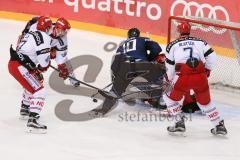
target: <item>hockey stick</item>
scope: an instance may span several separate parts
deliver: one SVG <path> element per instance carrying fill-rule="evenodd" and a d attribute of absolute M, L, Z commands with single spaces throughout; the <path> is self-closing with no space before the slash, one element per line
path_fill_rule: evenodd
<path fill-rule="evenodd" d="M 71 76 L 67 76 L 67 77 L 76 81 L 86 86 L 97 90 L 98 92 L 96 94 L 98 93 L 102 95 L 103 97 L 111 99 L 115 99 L 117 100 L 130 95 L 145 92 L 143 91 L 138 91 L 122 95 L 117 97 L 117 96 L 110 95 L 112 94 L 108 92 L 103 90 L 104 89 L 101 89 L 86 83 L 75 78 Z M 50 66 L 51 68 L 58 72 L 60 72 L 59 69 L 58 69 L 55 67 L 51 65 Z M 112 83 L 108 85 L 105 88 L 109 87 Z M 96 99 L 92 99 L 95 101 L 93 102 L 97 102 L 97 100 Z M 91 98 L 93 98 L 93 97 L 92 95 Z"/>
<path fill-rule="evenodd" d="M 99 94 L 101 94 L 103 97 L 111 99 L 116 99 L 119 97 L 113 97 L 115 96 L 111 95 L 112 94 L 108 92 L 96 87 L 84 82 L 79 80 L 74 77 L 70 76 L 67 76 L 67 77 L 80 83 L 86 86 L 97 90 Z M 58 72 L 60 72 L 59 69 L 58 69 L 55 67 L 51 65 L 50 66 L 51 68 Z"/>
<path fill-rule="evenodd" d="M 106 86 L 100 90 L 104 90 L 113 84 L 113 82 L 112 82 Z M 93 98 L 100 92 L 97 92 L 92 95 L 91 94 L 91 98 Z"/>

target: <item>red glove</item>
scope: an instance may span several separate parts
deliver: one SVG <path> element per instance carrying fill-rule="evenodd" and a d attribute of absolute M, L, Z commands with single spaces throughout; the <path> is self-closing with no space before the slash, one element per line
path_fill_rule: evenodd
<path fill-rule="evenodd" d="M 59 73 L 59 77 L 63 78 L 64 80 L 68 77 L 69 73 L 65 63 L 58 65 Z"/>
<path fill-rule="evenodd" d="M 159 54 L 155 59 L 156 62 L 160 63 L 164 63 L 166 59 L 166 58 L 165 54 Z"/>
<path fill-rule="evenodd" d="M 206 77 L 210 77 L 210 73 L 212 71 L 206 68 L 205 69 L 205 74 L 208 76 Z"/>

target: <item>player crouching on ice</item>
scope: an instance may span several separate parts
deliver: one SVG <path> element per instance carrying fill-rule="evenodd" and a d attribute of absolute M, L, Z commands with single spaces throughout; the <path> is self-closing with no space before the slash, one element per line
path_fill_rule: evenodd
<path fill-rule="evenodd" d="M 146 37 L 140 37 L 140 33 L 139 29 L 135 28 L 130 28 L 127 35 L 128 39 L 121 43 L 121 44 L 117 50 L 117 54 L 115 55 L 114 60 L 111 66 L 112 74 L 113 85 L 112 90 L 117 96 L 121 96 L 122 94 L 133 79 L 137 77 L 141 77 L 145 78 L 149 82 L 154 82 L 160 84 L 163 80 L 163 76 L 165 73 L 165 68 L 164 61 L 165 57 L 164 54 L 160 54 L 162 50 L 157 42 L 153 41 Z M 162 98 L 161 93 L 158 98 L 149 99 L 148 101 L 151 105 L 158 108 L 160 104 L 159 101 Z"/>
<path fill-rule="evenodd" d="M 29 133 L 30 132 L 42 133 L 46 133 L 47 126 L 38 123 L 37 120 L 39 118 L 39 114 L 44 106 L 45 98 L 45 89 L 43 85 L 43 77 L 42 72 L 44 72 L 49 68 L 50 64 L 51 36 L 49 37 L 52 26 L 52 20 L 48 17 L 42 16 L 38 18 L 36 25 L 36 30 L 27 33 L 22 36 L 16 49 L 16 52 L 11 46 L 10 50 L 10 54 L 11 58 L 8 64 L 9 73 L 23 86 L 24 90 L 22 103 L 21 114 L 23 113 L 29 115 L 27 125 Z"/>
<path fill-rule="evenodd" d="M 197 103 L 200 108 L 207 116 L 214 125 L 215 127 L 211 129 L 211 133 L 215 135 L 226 135 L 227 131 L 224 124 L 224 121 L 217 109 L 211 102 L 209 86 L 207 77 L 214 66 L 216 62 L 216 54 L 210 46 L 203 40 L 190 36 L 191 25 L 186 22 L 182 22 L 178 27 L 178 32 L 180 33 L 180 37 L 174 41 L 168 44 L 166 49 L 167 53 L 166 56 L 166 62 L 167 74 L 168 78 L 173 84 L 172 88 L 163 96 L 168 108 L 168 110 L 172 115 L 176 117 L 174 125 L 167 128 L 168 132 L 184 132 L 186 131 L 185 127 L 184 116 L 181 112 L 179 101 L 183 98 L 184 94 L 189 94 L 190 90 L 194 91 Z"/>

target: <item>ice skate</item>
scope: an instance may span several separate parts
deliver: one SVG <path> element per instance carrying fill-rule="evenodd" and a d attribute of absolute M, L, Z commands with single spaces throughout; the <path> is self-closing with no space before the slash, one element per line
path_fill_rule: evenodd
<path fill-rule="evenodd" d="M 19 119 L 23 120 L 27 120 L 29 116 L 29 105 L 26 105 L 22 103 L 21 106 L 20 112 L 20 116 Z"/>
<path fill-rule="evenodd" d="M 223 119 L 222 121 L 220 121 L 218 125 L 214 126 L 216 127 L 211 129 L 211 133 L 214 135 L 226 135 L 227 133 L 227 129 L 225 127 Z"/>
<path fill-rule="evenodd" d="M 174 126 L 171 126 L 167 127 L 167 131 L 168 131 L 170 135 L 180 135 L 185 136 L 185 132 L 186 130 L 185 126 L 184 117 L 182 117 L 181 120 L 175 123 Z"/>
<path fill-rule="evenodd" d="M 27 124 L 27 132 L 32 133 L 41 134 L 45 134 L 47 131 L 47 126 L 41 124 L 37 122 L 36 114 L 37 116 L 38 114 L 36 113 L 30 113 L 29 118 Z"/>

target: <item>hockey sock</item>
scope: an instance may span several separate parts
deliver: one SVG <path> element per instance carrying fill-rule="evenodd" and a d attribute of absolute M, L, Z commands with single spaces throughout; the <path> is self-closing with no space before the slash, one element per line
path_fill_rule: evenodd
<path fill-rule="evenodd" d="M 182 116 L 181 106 L 178 101 L 174 101 L 167 96 L 168 95 L 163 95 L 163 98 L 167 106 L 168 113 L 173 116 L 177 117 L 178 116 Z"/>
<path fill-rule="evenodd" d="M 223 120 L 221 116 L 220 115 L 220 114 L 217 109 L 217 108 L 212 105 L 211 102 L 210 103 L 206 105 L 202 105 L 198 103 L 199 106 L 201 110 L 205 113 L 208 118 L 214 125 L 215 126 L 219 124 L 219 122 Z"/>
<path fill-rule="evenodd" d="M 30 105 L 29 110 L 31 112 L 38 113 L 38 115 L 41 111 L 44 105 L 45 97 L 45 90 L 43 87 L 42 89 L 33 94 L 33 96 L 30 101 Z"/>
<path fill-rule="evenodd" d="M 32 94 L 26 90 L 24 90 L 22 97 L 22 103 L 25 105 L 29 106 L 30 105 L 30 101 L 32 97 Z"/>

